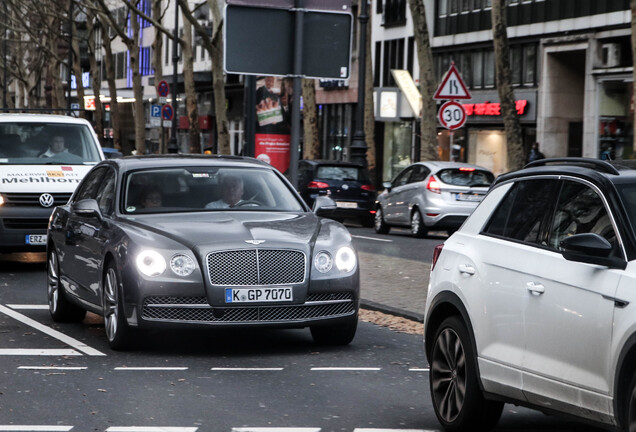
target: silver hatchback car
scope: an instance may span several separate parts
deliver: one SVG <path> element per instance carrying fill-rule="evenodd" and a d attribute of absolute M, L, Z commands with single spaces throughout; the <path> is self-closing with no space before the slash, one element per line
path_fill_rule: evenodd
<path fill-rule="evenodd" d="M 375 232 L 382 234 L 388 233 L 391 226 L 401 226 L 410 227 L 412 235 L 416 237 L 423 237 L 431 230 L 444 230 L 452 232 L 458 229 L 483 198 L 494 179 L 494 174 L 486 169 L 476 165 L 452 162 L 418 162 L 409 166 L 399 173 L 393 181 L 383 183 L 385 190 L 377 197 L 375 219 Z"/>

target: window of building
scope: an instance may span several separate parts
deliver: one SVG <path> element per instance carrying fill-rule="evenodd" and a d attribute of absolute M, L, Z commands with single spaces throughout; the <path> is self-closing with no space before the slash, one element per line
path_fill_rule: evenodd
<path fill-rule="evenodd" d="M 438 15 L 441 17 L 443 17 L 447 15 L 448 13 L 448 0 L 438 0 Z"/>
<path fill-rule="evenodd" d="M 384 42 L 384 48 L 383 59 L 384 57 L 382 76 L 382 86 L 387 87 L 391 87 L 396 85 L 395 81 L 391 73 L 391 69 L 404 69 L 404 39 L 395 39 L 393 40 L 388 40 Z"/>
<path fill-rule="evenodd" d="M 484 70 L 484 87 L 495 87 L 495 66 L 494 51 L 489 50 L 484 52 L 484 58 L 483 62 Z"/>
<path fill-rule="evenodd" d="M 378 14 L 382 14 L 383 10 L 383 1 L 381 0 L 377 0 L 376 3 L 376 13 Z"/>
<path fill-rule="evenodd" d="M 388 26 L 404 25 L 406 22 L 406 0 L 385 0 L 384 4 L 383 17 L 383 25 Z"/>
<path fill-rule="evenodd" d="M 461 75 L 465 83 L 468 87 L 472 87 L 472 77 L 471 56 L 471 52 L 462 52 L 459 57 L 458 68 Z"/>
<path fill-rule="evenodd" d="M 473 11 L 478 11 L 482 9 L 483 5 L 483 0 L 473 0 Z"/>
<path fill-rule="evenodd" d="M 166 35 L 164 44 L 165 48 L 164 64 L 168 65 L 170 61 L 170 52 L 171 42 L 172 38 L 170 36 Z"/>
<path fill-rule="evenodd" d="M 483 0 L 483 7 L 484 9 L 488 9 L 492 7 L 492 0 Z"/>
<path fill-rule="evenodd" d="M 449 2 L 449 12 L 452 16 L 452 14 L 457 14 L 458 12 L 458 1 L 460 0 L 448 0 Z"/>
<path fill-rule="evenodd" d="M 510 48 L 510 53 L 511 79 L 513 85 L 521 85 L 522 65 L 522 48 L 519 46 L 515 46 Z"/>
<path fill-rule="evenodd" d="M 472 6 L 473 0 L 460 0 L 460 10 L 462 13 L 466 13 L 471 11 L 473 8 L 473 4 Z"/>
<path fill-rule="evenodd" d="M 407 41 L 407 63 L 406 67 L 412 77 L 413 75 L 413 70 L 415 55 L 415 44 L 414 37 L 409 37 Z"/>
<path fill-rule="evenodd" d="M 472 82 L 473 88 L 482 88 L 483 84 L 483 67 L 484 57 L 482 51 L 476 51 L 472 53 Z"/>
<path fill-rule="evenodd" d="M 375 46 L 374 62 L 375 60 L 374 69 L 373 83 L 374 87 L 379 87 L 380 83 L 382 66 L 381 57 L 381 51 L 382 41 L 376 41 Z"/>
<path fill-rule="evenodd" d="M 523 72 L 523 83 L 527 85 L 534 85 L 536 81 L 536 45 L 528 45 L 524 47 L 523 54 L 524 59 Z"/>
<path fill-rule="evenodd" d="M 116 68 L 115 79 L 122 79 L 126 77 L 126 73 L 125 72 L 127 67 L 126 63 L 127 57 L 127 52 L 122 52 L 115 54 Z"/>

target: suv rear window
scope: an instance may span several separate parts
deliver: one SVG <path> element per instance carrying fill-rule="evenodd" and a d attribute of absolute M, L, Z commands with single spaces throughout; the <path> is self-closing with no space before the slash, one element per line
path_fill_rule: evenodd
<path fill-rule="evenodd" d="M 439 171 L 436 175 L 444 183 L 456 186 L 478 186 L 489 187 L 494 180 L 494 175 L 489 171 L 470 168 L 454 168 L 450 169 L 444 169 Z"/>
<path fill-rule="evenodd" d="M 319 166 L 316 171 L 316 178 L 328 180 L 353 180 L 362 181 L 366 180 L 366 176 L 361 168 L 353 166 Z"/>

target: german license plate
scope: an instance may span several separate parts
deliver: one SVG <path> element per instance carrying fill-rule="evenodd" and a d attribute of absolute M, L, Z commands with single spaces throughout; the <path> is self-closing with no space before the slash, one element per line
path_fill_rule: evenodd
<path fill-rule="evenodd" d="M 46 245 L 47 237 L 46 233 L 43 235 L 26 235 L 25 243 L 27 244 L 34 245 Z"/>
<path fill-rule="evenodd" d="M 291 287 L 260 287 L 256 288 L 225 288 L 225 299 L 226 303 L 240 303 L 263 302 L 287 302 L 293 300 L 292 291 Z"/>
<path fill-rule="evenodd" d="M 358 206 L 356 202 L 352 202 L 336 201 L 336 206 L 340 208 L 357 208 Z"/>
<path fill-rule="evenodd" d="M 459 201 L 480 201 L 483 199 L 484 195 L 475 194 L 463 193 L 457 193 L 456 196 L 456 200 Z"/>

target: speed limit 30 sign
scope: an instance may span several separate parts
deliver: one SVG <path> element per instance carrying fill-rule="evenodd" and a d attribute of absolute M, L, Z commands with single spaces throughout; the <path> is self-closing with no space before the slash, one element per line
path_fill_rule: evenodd
<path fill-rule="evenodd" d="M 450 130 L 454 130 L 459 128 L 465 124 L 466 120 L 466 114 L 462 104 L 454 101 L 448 101 L 441 106 L 438 115 L 439 120 L 443 127 Z"/>

